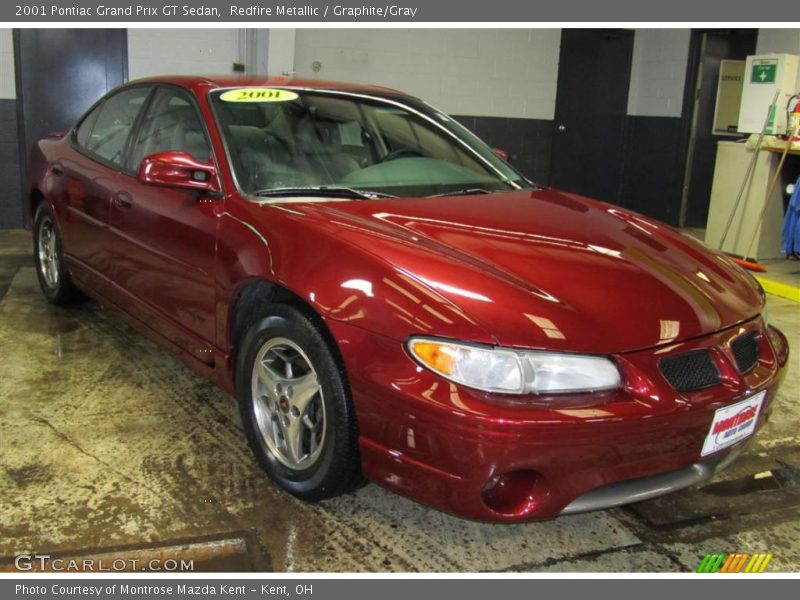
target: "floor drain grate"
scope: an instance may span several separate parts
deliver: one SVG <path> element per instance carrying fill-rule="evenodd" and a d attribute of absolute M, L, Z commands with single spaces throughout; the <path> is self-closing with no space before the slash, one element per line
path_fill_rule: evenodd
<path fill-rule="evenodd" d="M 671 529 L 696 525 L 704 522 L 751 514 L 761 514 L 771 511 L 800 506 L 800 470 L 785 461 L 777 460 L 779 467 L 759 470 L 742 476 L 720 481 L 629 506 L 628 510 L 651 528 Z"/>

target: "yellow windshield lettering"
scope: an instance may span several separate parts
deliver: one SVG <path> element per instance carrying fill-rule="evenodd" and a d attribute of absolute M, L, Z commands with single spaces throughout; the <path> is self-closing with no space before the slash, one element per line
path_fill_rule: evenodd
<path fill-rule="evenodd" d="M 294 92 L 280 89 L 266 88 L 241 88 L 224 92 L 220 97 L 221 100 L 227 102 L 282 102 L 295 100 L 299 95 Z"/>

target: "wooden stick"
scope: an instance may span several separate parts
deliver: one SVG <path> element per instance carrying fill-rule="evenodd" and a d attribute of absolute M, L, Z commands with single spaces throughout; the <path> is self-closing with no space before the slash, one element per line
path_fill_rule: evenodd
<path fill-rule="evenodd" d="M 754 229 L 747 251 L 744 256 L 744 260 L 748 260 L 751 256 L 750 254 L 770 203 L 771 197 L 779 180 L 783 165 L 792 145 L 792 139 L 796 137 L 798 133 L 799 126 L 795 126 L 794 130 L 787 140 L 775 173 L 771 181 L 767 191 L 763 207 Z"/>

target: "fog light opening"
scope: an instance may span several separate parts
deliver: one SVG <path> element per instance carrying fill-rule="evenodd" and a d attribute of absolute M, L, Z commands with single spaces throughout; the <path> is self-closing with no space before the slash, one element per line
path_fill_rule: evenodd
<path fill-rule="evenodd" d="M 504 473 L 496 476 L 489 480 L 482 491 L 481 496 L 485 505 L 495 512 L 507 515 L 520 515 L 525 514 L 535 508 L 537 501 L 536 487 L 542 477 L 535 471 L 529 470 L 522 470 Z"/>
<path fill-rule="evenodd" d="M 787 362 L 788 358 L 788 342 L 782 332 L 773 326 L 768 324 L 766 331 L 774 352 L 778 361 L 781 366 Z"/>

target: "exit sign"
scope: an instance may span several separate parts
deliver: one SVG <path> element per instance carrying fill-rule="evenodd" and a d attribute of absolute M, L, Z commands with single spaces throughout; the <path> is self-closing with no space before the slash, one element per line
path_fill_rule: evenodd
<path fill-rule="evenodd" d="M 778 64 L 778 60 L 763 60 L 752 63 L 751 83 L 758 83 L 771 84 L 776 82 L 777 68 Z"/>

